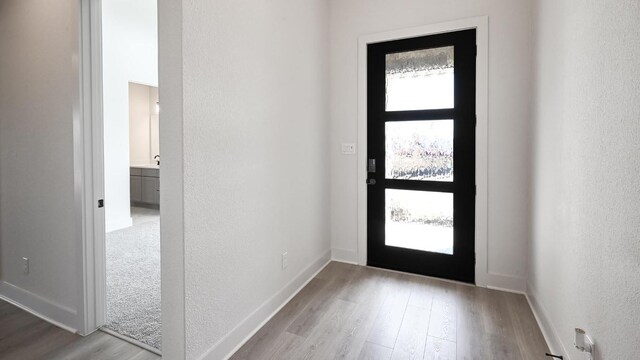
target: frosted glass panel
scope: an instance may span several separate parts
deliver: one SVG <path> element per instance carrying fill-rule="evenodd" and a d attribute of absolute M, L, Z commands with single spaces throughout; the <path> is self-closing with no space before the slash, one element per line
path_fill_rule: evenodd
<path fill-rule="evenodd" d="M 453 131 L 454 125 L 453 120 L 439 120 L 435 121 L 413 121 L 385 122 L 385 175 L 387 179 L 428 180 L 433 181 L 453 181 Z"/>
<path fill-rule="evenodd" d="M 447 193 L 390 189 L 385 189 L 385 245 L 452 255 L 453 251 L 453 194 Z"/>
<path fill-rule="evenodd" d="M 386 55 L 386 111 L 442 109 L 453 108 L 454 104 L 454 46 L 395 53 Z"/>

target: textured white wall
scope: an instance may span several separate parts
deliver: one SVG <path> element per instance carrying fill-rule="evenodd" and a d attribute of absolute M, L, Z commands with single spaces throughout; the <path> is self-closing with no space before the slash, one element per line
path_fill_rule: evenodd
<path fill-rule="evenodd" d="M 184 148 L 184 195 L 186 323 L 187 359 L 196 358 L 209 350 L 254 311 L 329 250 L 327 141 L 328 135 L 328 2 L 321 0 L 221 0 L 205 2 L 183 2 Z M 289 267 L 281 270 L 281 254 L 284 250 L 289 253 Z"/>
<path fill-rule="evenodd" d="M 581 355 L 573 349 L 573 327 L 583 327 L 597 342 L 598 359 L 636 359 L 640 350 L 640 270 L 640 178 L 640 91 L 638 85 L 640 81 L 640 33 L 637 28 L 640 17 L 640 3 L 634 0 L 615 1 L 539 0 L 535 25 L 535 101 L 534 112 L 535 146 L 533 180 L 533 217 L 530 259 L 529 291 L 540 306 L 540 310 L 549 321 L 549 332 L 554 333 L 561 344 L 553 343 L 557 351 L 568 351 L 572 359 L 582 359 Z"/>
<path fill-rule="evenodd" d="M 358 36 L 367 34 L 436 23 L 476 16 L 489 16 L 489 46 L 488 187 L 488 280 L 490 285 L 505 287 L 524 288 L 526 252 L 528 233 L 529 145 L 531 41 L 531 26 L 530 1 L 488 0 L 481 1 L 409 0 L 388 1 L 380 0 L 332 0 L 331 5 L 331 138 L 330 145 L 331 173 L 331 238 L 335 256 L 356 262 L 357 236 L 357 157 L 340 154 L 340 142 L 357 142 L 357 50 Z"/>
<path fill-rule="evenodd" d="M 68 326 L 80 329 L 82 325 L 82 248 L 79 236 L 75 231 L 78 220 L 74 208 L 74 177 L 73 134 L 74 106 L 79 98 L 79 68 L 76 61 L 79 49 L 79 2 L 72 0 L 51 2 L 16 0 L 0 1 L 0 109 L 0 266 L 2 295 L 6 295 Z M 23 274 L 22 257 L 30 258 L 30 274 Z"/>
<path fill-rule="evenodd" d="M 126 227 L 131 225 L 129 183 L 129 101 L 128 90 L 129 82 L 158 86 L 157 11 L 157 0 L 102 0 L 103 74 L 104 143 L 105 151 L 104 167 L 105 179 L 105 218 L 107 232 Z"/>

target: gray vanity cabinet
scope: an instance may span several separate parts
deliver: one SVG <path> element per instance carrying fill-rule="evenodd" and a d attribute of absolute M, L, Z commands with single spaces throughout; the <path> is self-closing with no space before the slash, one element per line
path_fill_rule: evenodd
<path fill-rule="evenodd" d="M 142 178 L 141 176 L 137 176 L 131 175 L 130 178 L 130 195 L 131 199 L 130 199 L 132 203 L 137 203 L 142 202 Z"/>
<path fill-rule="evenodd" d="M 159 193 L 157 189 L 158 187 L 158 178 L 150 177 L 142 177 L 142 187 L 141 202 L 151 204 L 159 204 Z"/>
<path fill-rule="evenodd" d="M 144 168 L 130 167 L 130 189 L 131 203 L 134 205 L 148 205 L 159 206 L 159 169 L 149 168 Z"/>

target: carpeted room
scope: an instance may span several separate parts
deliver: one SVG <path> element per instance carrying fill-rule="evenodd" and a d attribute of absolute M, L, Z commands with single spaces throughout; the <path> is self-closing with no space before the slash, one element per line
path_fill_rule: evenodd
<path fill-rule="evenodd" d="M 133 3 L 123 0 L 102 0 L 101 5 L 102 69 L 102 86 L 104 137 L 104 188 L 106 204 L 105 209 L 105 253 L 106 265 L 105 314 L 104 329 L 112 334 L 159 352 L 161 348 L 160 265 L 160 170 L 159 123 L 160 111 L 158 81 L 158 45 L 157 0 L 143 0 Z"/>
<path fill-rule="evenodd" d="M 160 225 L 159 210 L 132 207 L 133 226 L 108 233 L 106 237 L 106 274 L 107 286 L 106 298 L 107 328 L 119 334 L 134 339 L 159 350 L 161 346 L 160 252 Z"/>

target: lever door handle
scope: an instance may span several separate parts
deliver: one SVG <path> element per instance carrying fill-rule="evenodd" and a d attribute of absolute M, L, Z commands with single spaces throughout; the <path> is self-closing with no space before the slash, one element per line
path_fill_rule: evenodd
<path fill-rule="evenodd" d="M 367 179 L 366 182 L 367 185 L 374 185 L 376 184 L 376 180 L 374 179 Z"/>

